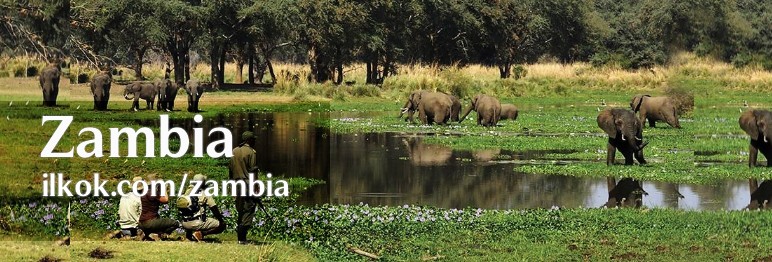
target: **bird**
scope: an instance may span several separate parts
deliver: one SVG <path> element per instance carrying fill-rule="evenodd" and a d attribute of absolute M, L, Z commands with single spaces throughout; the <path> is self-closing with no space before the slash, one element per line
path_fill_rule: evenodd
<path fill-rule="evenodd" d="M 10 101 L 9 106 L 10 108 L 12 106 L 13 102 L 14 101 Z"/>
<path fill-rule="evenodd" d="M 80 104 L 76 109 L 76 110 L 80 108 Z"/>
<path fill-rule="evenodd" d="M 29 103 L 29 100 L 27 100 L 25 104 L 26 105 L 30 104 Z"/>
<path fill-rule="evenodd" d="M 7 115 L 6 118 L 9 122 L 10 118 L 9 115 L 8 117 Z"/>
<path fill-rule="evenodd" d="M 606 104 L 605 99 L 602 99 L 601 104 L 601 106 L 606 106 Z"/>
<path fill-rule="evenodd" d="M 744 100 L 744 105 L 743 103 L 744 107 L 749 107 L 747 100 Z"/>

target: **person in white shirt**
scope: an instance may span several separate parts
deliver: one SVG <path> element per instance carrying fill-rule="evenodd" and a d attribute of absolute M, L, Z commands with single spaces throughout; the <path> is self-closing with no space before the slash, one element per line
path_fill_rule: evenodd
<path fill-rule="evenodd" d="M 141 200 L 139 196 L 131 192 L 121 197 L 118 210 L 119 216 L 118 224 L 120 225 L 121 232 L 123 236 L 128 236 L 133 237 L 137 236 L 137 233 L 139 225 L 139 217 L 141 213 Z M 132 185 L 139 181 L 144 180 L 139 176 L 132 178 Z M 142 184 L 137 184 L 137 190 L 140 191 L 144 190 Z"/>

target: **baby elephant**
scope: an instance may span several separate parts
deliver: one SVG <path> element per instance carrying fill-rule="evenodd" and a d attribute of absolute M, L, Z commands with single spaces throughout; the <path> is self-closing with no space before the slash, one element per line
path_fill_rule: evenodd
<path fill-rule="evenodd" d="M 641 208 L 643 196 L 648 194 L 642 187 L 640 181 L 630 178 L 622 178 L 609 192 L 608 202 L 604 205 L 609 208 L 618 207 L 630 207 Z M 609 185 L 613 184 L 613 178 L 609 178 Z"/>
<path fill-rule="evenodd" d="M 674 128 L 681 128 L 677 114 L 677 110 L 673 101 L 668 97 L 652 97 L 649 95 L 637 95 L 631 99 L 630 108 L 636 113 L 638 113 L 641 123 L 645 123 L 647 119 L 650 127 L 655 127 L 655 121 L 664 121 Z"/>
<path fill-rule="evenodd" d="M 519 112 L 517 107 L 515 105 L 511 104 L 501 104 L 501 113 L 499 121 L 500 120 L 516 120 L 518 116 Z"/>
<path fill-rule="evenodd" d="M 494 97 L 482 94 L 480 94 L 475 96 L 472 100 L 470 105 L 465 111 L 459 120 L 459 123 L 463 121 L 472 110 L 477 111 L 477 124 L 483 126 L 489 127 L 492 126 L 496 126 L 501 114 L 501 110 L 502 110 L 500 101 Z"/>
<path fill-rule="evenodd" d="M 127 100 L 135 100 L 132 104 L 132 110 L 137 111 L 139 110 L 139 100 L 140 98 L 146 101 L 147 105 L 147 109 L 153 109 L 154 101 L 156 97 L 157 93 L 157 88 L 155 84 L 147 82 L 142 82 L 138 81 L 129 84 L 125 87 L 124 94 L 124 98 Z M 130 98 L 129 95 L 133 95 Z"/>
<path fill-rule="evenodd" d="M 635 116 L 632 111 L 621 108 L 609 108 L 600 112 L 597 118 L 598 126 L 608 135 L 607 152 L 607 165 L 613 165 L 615 160 L 615 156 L 617 149 L 621 152 L 625 159 L 625 165 L 630 165 L 634 164 L 633 157 L 641 164 L 646 164 L 643 154 L 643 150 L 647 143 L 643 143 L 642 124 Z"/>

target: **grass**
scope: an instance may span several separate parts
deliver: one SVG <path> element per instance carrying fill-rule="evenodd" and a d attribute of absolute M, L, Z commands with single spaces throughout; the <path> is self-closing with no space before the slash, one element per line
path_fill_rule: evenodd
<path fill-rule="evenodd" d="M 346 79 L 358 82 L 351 86 L 279 82 L 275 92 L 214 92 L 203 94 L 201 107 L 206 118 L 223 113 L 248 112 L 311 112 L 309 120 L 340 133 L 399 132 L 431 134 L 422 141 L 459 149 L 500 149 L 518 152 L 542 151 L 544 161 L 571 159 L 578 163 L 570 165 L 528 164 L 517 166 L 517 172 L 588 177 L 623 176 L 677 183 L 719 183 L 727 179 L 772 178 L 772 170 L 746 167 L 748 141 L 736 122 L 746 103 L 751 107 L 772 108 L 768 99 L 772 78 L 769 72 L 739 69 L 683 53 L 670 66 L 632 72 L 608 68 L 593 68 L 586 64 L 550 64 L 526 65 L 527 75 L 521 79 L 497 79 L 496 70 L 488 67 L 442 68 L 404 65 L 379 88 L 365 85 L 362 65 L 352 65 Z M 439 214 L 459 212 L 429 207 L 371 207 L 335 205 L 287 209 L 273 229 L 262 233 L 268 244 L 244 247 L 236 245 L 232 231 L 219 237 L 221 244 L 208 243 L 199 248 L 192 243 L 103 241 L 104 223 L 88 219 L 74 222 L 72 247 L 52 247 L 49 237 L 33 231 L 0 231 L 0 240 L 10 243 L 1 248 L 15 260 L 36 260 L 47 254 L 71 260 L 84 260 L 92 249 L 103 247 L 122 260 L 153 260 L 161 255 L 168 260 L 186 260 L 192 255 L 208 261 L 229 258 L 249 260 L 365 260 L 345 249 L 354 247 L 383 256 L 385 260 L 447 259 L 452 260 L 663 260 L 670 261 L 732 259 L 742 260 L 769 259 L 772 231 L 760 226 L 770 219 L 770 212 L 690 212 L 674 210 L 637 210 L 589 209 L 504 211 L 467 209 L 455 214 L 460 220 L 447 221 Z M 61 147 L 68 148 L 87 138 L 75 139 L 77 130 L 90 125 L 106 132 L 109 127 L 125 126 L 140 127 L 140 122 L 159 119 L 156 110 L 129 112 L 130 102 L 121 98 L 122 87 L 114 84 L 108 112 L 93 112 L 88 86 L 62 82 L 61 108 L 40 107 L 40 91 L 35 78 L 0 78 L 0 139 L 0 162 L 3 166 L 0 195 L 18 198 L 39 196 L 42 172 L 65 170 L 74 180 L 98 171 L 109 173 L 113 181 L 139 174 L 159 173 L 165 178 L 179 178 L 182 172 L 207 172 L 211 178 L 223 178 L 227 172 L 224 160 L 202 158 L 156 159 L 45 159 L 38 155 L 55 126 L 40 124 L 42 115 L 73 115 L 76 119 Z M 683 129 L 674 129 L 662 124 L 644 130 L 644 139 L 651 142 L 646 149 L 647 166 L 605 166 L 605 136 L 596 125 L 595 118 L 602 105 L 627 107 L 631 97 L 638 93 L 662 94 L 671 86 L 691 91 L 695 97 L 695 110 L 681 118 Z M 467 98 L 479 92 L 498 95 L 502 102 L 517 104 L 521 111 L 520 118 L 492 129 L 475 126 L 472 119 L 448 126 L 423 126 L 407 124 L 396 117 L 407 93 L 418 88 L 451 92 Z M 172 119 L 190 119 L 194 114 L 182 111 L 169 113 Z M 280 70 L 303 73 L 304 68 L 296 65 L 279 65 Z M 159 65 L 149 65 L 145 71 L 152 79 L 159 74 Z M 198 65 L 192 74 L 206 80 L 206 68 Z M 181 90 L 175 107 L 184 110 L 186 96 Z M 377 221 L 377 217 L 394 216 L 398 221 L 391 223 Z M 235 79 L 233 65 L 227 65 L 227 79 Z"/>

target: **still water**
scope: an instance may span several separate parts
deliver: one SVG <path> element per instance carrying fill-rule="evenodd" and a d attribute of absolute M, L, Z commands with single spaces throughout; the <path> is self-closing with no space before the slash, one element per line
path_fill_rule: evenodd
<path fill-rule="evenodd" d="M 522 174 L 513 171 L 516 166 L 540 159 L 546 152 L 515 152 L 496 149 L 471 151 L 455 150 L 439 145 L 424 143 L 421 135 L 397 133 L 332 134 L 329 130 L 315 125 L 320 120 L 329 119 L 329 113 L 250 113 L 219 115 L 197 124 L 190 120 L 173 122 L 172 125 L 190 129 L 201 126 L 207 133 L 210 128 L 222 126 L 231 130 L 236 144 L 242 131 L 251 130 L 257 135 L 256 147 L 260 171 L 291 177 L 302 176 L 325 180 L 326 184 L 316 186 L 304 194 L 301 200 L 302 204 L 362 204 L 395 206 L 407 204 L 426 205 L 448 208 L 476 207 L 490 209 L 513 209 L 563 207 L 599 207 L 607 202 L 608 192 L 605 178 L 580 178 L 576 177 Z M 697 210 L 743 209 L 749 202 L 748 182 L 739 180 L 722 182 L 718 185 L 700 185 L 678 184 L 644 181 L 643 189 L 650 194 L 642 199 L 645 206 Z M 158 123 L 142 123 L 150 126 Z"/>

